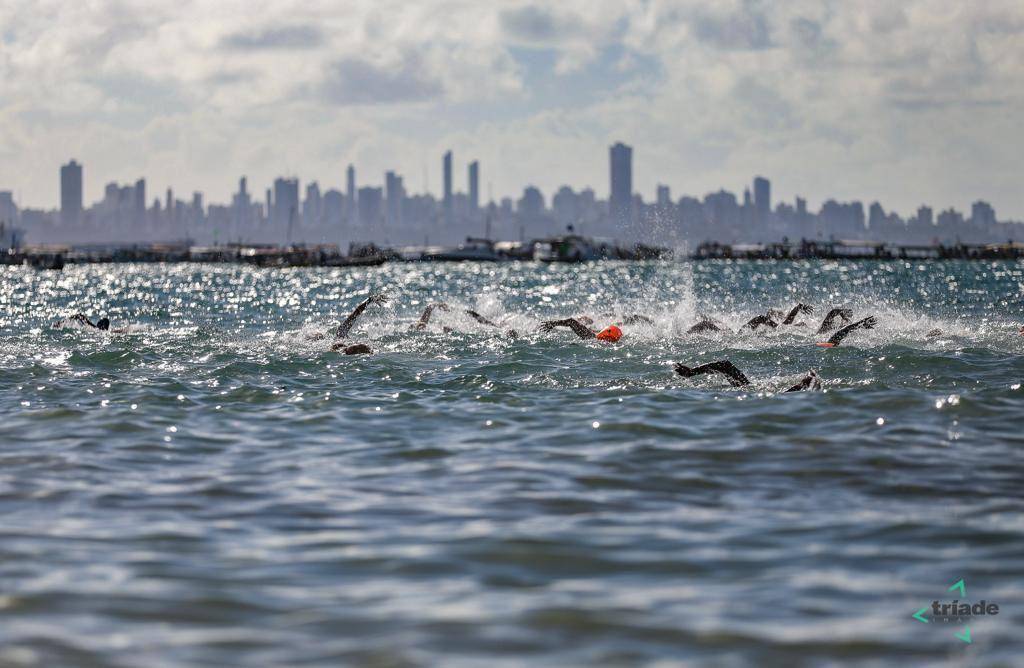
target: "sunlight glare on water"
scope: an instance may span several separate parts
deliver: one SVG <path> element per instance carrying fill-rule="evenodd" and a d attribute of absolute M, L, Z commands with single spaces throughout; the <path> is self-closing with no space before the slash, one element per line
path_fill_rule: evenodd
<path fill-rule="evenodd" d="M 1021 436 L 1024 266 L 1017 263 L 652 262 L 577 265 L 397 264 L 378 268 L 265 270 L 231 266 L 96 265 L 52 273 L 0 269 L 0 665 L 331 665 L 626 664 L 684 660 L 736 664 L 873 662 L 899 655 L 922 665 L 955 661 L 948 635 L 923 628 L 909 616 L 960 576 L 1005 612 L 977 624 L 974 650 L 994 665 L 1024 653 L 1018 630 L 1024 618 Z M 806 326 L 761 333 L 686 335 L 701 314 L 716 318 L 733 330 L 768 307 L 787 309 L 799 301 L 815 306 Z M 567 330 L 538 332 L 540 319 L 588 315 L 600 329 L 634 312 L 648 316 L 614 345 L 579 339 Z M 831 350 L 815 347 L 819 318 L 834 305 L 880 321 Z M 348 357 L 330 351 L 332 330 L 361 299 L 385 291 L 390 301 L 368 309 L 349 339 L 372 347 L 374 355 Z M 720 376 L 678 377 L 671 368 L 729 358 L 753 383 L 734 389 Z M 110 319 L 119 334 L 51 324 L 77 312 Z M 821 376 L 825 392 L 781 394 L 811 368 Z M 422 332 L 410 330 L 428 303 L 449 303 Z M 464 309 L 473 309 L 500 326 L 478 324 Z"/>

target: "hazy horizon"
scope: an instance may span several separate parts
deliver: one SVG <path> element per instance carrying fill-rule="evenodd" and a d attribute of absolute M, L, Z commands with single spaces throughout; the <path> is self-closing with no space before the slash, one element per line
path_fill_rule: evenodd
<path fill-rule="evenodd" d="M 467 162 L 481 160 L 481 198 L 517 197 L 531 183 L 550 196 L 559 185 L 591 186 L 602 199 L 608 192 L 607 147 L 618 139 L 634 147 L 634 189 L 652 201 L 656 183 L 671 185 L 673 196 L 742 189 L 756 173 L 771 177 L 775 202 L 803 195 L 814 208 L 826 199 L 876 201 L 905 215 L 923 203 L 966 210 L 975 199 L 991 201 L 1002 219 L 1024 219 L 1024 202 L 1016 166 L 1024 141 L 1013 107 L 1024 90 L 1024 5 L 992 1 L 981 6 L 934 2 L 866 3 L 792 2 L 781 8 L 760 2 L 564 2 L 555 7 L 531 2 L 348 3 L 344 11 L 325 3 L 273 2 L 253 12 L 251 3 L 152 2 L 144 6 L 102 1 L 83 6 L 13 0 L 0 8 L 0 189 L 13 190 L 22 207 L 57 207 L 59 166 L 73 157 L 84 164 L 85 202 L 99 200 L 105 183 L 146 178 L 152 193 L 204 191 L 208 201 L 227 202 L 244 174 L 257 195 L 281 174 L 342 188 L 347 164 L 356 164 L 360 184 L 380 184 L 387 169 L 403 174 L 409 191 L 440 193 L 443 150 L 455 151 L 455 190 L 465 190 Z"/>

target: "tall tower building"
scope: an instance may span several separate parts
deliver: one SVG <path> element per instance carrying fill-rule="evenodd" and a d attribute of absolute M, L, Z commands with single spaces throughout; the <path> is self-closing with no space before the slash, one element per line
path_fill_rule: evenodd
<path fill-rule="evenodd" d="M 610 187 L 609 212 L 613 222 L 620 225 L 629 224 L 632 219 L 632 148 L 620 142 L 610 147 Z"/>
<path fill-rule="evenodd" d="M 347 169 L 347 186 L 346 190 L 347 200 L 347 217 L 350 224 L 355 222 L 357 211 L 357 201 L 356 178 L 355 170 L 354 166 L 350 164 Z"/>
<path fill-rule="evenodd" d="M 453 220 L 452 179 L 452 153 L 450 149 L 443 155 L 443 209 L 445 222 L 450 224 Z"/>
<path fill-rule="evenodd" d="M 391 170 L 385 173 L 385 220 L 388 225 L 400 225 L 402 221 L 402 212 L 405 195 L 403 179 Z"/>
<path fill-rule="evenodd" d="M 471 214 L 475 215 L 479 209 L 479 161 L 474 161 L 469 164 L 468 171 L 469 206 Z"/>
<path fill-rule="evenodd" d="M 81 222 L 83 207 L 83 187 L 82 166 L 73 159 L 68 164 L 61 167 L 60 172 L 61 212 L 61 220 L 64 225 L 73 225 Z"/>
<path fill-rule="evenodd" d="M 135 225 L 144 225 L 146 217 L 146 184 L 145 179 L 138 179 L 133 188 L 133 216 Z"/>
<path fill-rule="evenodd" d="M 769 217 L 771 211 L 770 192 L 770 180 L 759 176 L 754 178 L 754 206 L 759 220 L 764 221 Z"/>
<path fill-rule="evenodd" d="M 284 228 L 297 221 L 299 213 L 299 184 L 298 179 L 277 178 L 274 182 L 273 205 L 273 210 L 270 222 L 277 227 Z"/>

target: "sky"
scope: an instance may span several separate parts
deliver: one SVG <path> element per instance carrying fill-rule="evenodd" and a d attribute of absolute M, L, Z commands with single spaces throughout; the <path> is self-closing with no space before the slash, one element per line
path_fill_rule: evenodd
<path fill-rule="evenodd" d="M 608 195 L 608 146 L 618 140 L 634 146 L 634 189 L 652 201 L 657 183 L 671 185 L 673 197 L 705 194 L 723 187 L 740 193 L 758 173 L 772 179 L 774 200 L 805 196 L 814 209 L 827 198 L 880 203 L 906 216 L 923 203 L 966 210 L 976 198 L 991 201 L 1001 219 L 1024 219 L 1021 160 L 1024 155 L 1024 4 L 1018 0 L 790 0 L 785 2 L 657 0 L 491 0 L 201 1 L 186 0 L 1 0 L 0 5 L 0 190 L 13 190 L 21 207 L 56 207 L 59 197 L 58 166 L 74 157 L 84 164 L 86 203 L 100 199 L 105 183 L 146 177 L 151 200 L 170 186 L 183 199 L 202 189 L 210 202 L 227 202 L 243 174 L 257 194 L 282 174 L 342 189 L 346 165 L 355 163 L 359 184 L 380 185 L 388 168 L 403 174 L 409 192 L 441 191 L 441 154 L 450 147 L 455 155 L 455 189 L 466 190 L 466 164 L 480 159 L 482 197 L 518 196 L 528 183 L 540 187 L 548 199 L 560 185 L 591 186 L 602 199 Z"/>

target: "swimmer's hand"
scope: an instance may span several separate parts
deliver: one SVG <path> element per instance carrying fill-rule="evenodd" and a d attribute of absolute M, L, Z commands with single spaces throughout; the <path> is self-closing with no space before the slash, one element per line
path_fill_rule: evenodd
<path fill-rule="evenodd" d="M 381 305 L 387 303 L 388 299 L 387 295 L 384 293 L 377 293 L 369 296 L 369 302 L 374 304 Z"/>

